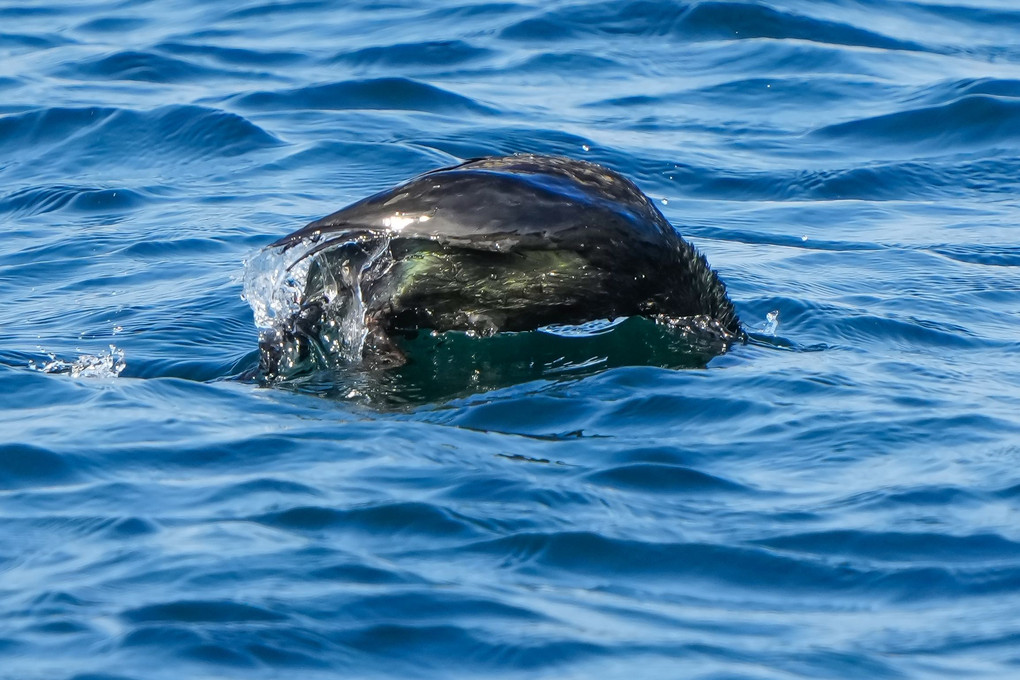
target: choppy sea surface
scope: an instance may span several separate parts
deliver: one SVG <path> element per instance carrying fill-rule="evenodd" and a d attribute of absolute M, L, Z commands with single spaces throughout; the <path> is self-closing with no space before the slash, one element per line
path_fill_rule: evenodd
<path fill-rule="evenodd" d="M 1012 0 L 536 1 L 54 2 L 0 1 L 0 677 L 13 679 L 282 678 L 1020 678 L 1020 10 Z M 458 348 L 400 404 L 273 386 L 240 378 L 258 359 L 252 310 L 241 297 L 244 262 L 263 246 L 314 219 L 420 172 L 475 156 L 528 151 L 562 154 L 603 163 L 633 179 L 724 278 L 752 341 L 700 365 L 687 365 L 636 319 L 611 329 L 616 361 L 552 333 L 452 341 Z M 503 358 L 535 355 L 530 371 L 507 368 Z"/>

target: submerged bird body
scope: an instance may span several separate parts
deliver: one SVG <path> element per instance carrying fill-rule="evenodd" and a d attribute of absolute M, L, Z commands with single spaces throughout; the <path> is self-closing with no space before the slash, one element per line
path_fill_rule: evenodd
<path fill-rule="evenodd" d="M 632 182 L 612 170 L 593 163 L 552 156 L 516 155 L 478 159 L 427 173 L 337 211 L 272 244 L 282 252 L 302 245 L 301 261 L 311 258 L 298 311 L 262 337 L 263 373 L 283 374 L 282 359 L 294 364 L 316 347 L 320 351 L 332 319 L 364 315 L 363 354 L 374 357 L 397 357 L 391 337 L 423 329 L 472 331 L 486 335 L 503 331 L 526 331 L 552 324 L 578 324 L 598 319 L 640 315 L 672 319 L 693 319 L 731 339 L 743 335 L 724 286 L 702 256 L 678 234 L 648 198 Z"/>

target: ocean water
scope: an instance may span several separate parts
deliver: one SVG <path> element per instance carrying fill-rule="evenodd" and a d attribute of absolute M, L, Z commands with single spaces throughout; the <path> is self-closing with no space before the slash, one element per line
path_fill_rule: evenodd
<path fill-rule="evenodd" d="M 0 17 L 0 677 L 13 679 L 306 678 L 1020 678 L 1020 224 L 1020 10 L 1012 0 L 531 1 L 64 1 L 3 0 Z M 603 163 L 633 179 L 721 273 L 752 340 L 708 361 L 692 361 L 636 318 L 589 339 L 542 333 L 484 339 L 454 337 L 444 358 L 379 402 L 349 392 L 260 385 L 242 377 L 257 360 L 254 314 L 241 296 L 244 262 L 262 247 L 305 223 L 425 170 L 481 155 L 526 151 L 563 154 Z"/>

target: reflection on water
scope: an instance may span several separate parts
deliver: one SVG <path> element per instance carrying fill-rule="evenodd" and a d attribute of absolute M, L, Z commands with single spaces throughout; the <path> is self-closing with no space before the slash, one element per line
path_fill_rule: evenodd
<path fill-rule="evenodd" d="M 544 330 L 514 333 L 501 333 L 486 337 L 459 331 L 440 333 L 425 331 L 395 338 L 406 361 L 399 366 L 382 368 L 365 365 L 307 368 L 302 374 L 272 383 L 277 387 L 339 398 L 349 398 L 370 403 L 379 408 L 443 402 L 454 398 L 537 380 L 566 380 L 595 374 L 608 368 L 624 366 L 652 366 L 677 369 L 704 368 L 712 358 L 725 351 L 730 345 L 717 336 L 679 330 L 643 317 L 631 317 L 593 334 L 560 334 L 565 328 L 552 335 Z"/>

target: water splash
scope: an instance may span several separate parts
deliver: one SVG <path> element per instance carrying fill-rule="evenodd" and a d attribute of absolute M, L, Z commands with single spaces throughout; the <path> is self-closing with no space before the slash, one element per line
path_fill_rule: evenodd
<path fill-rule="evenodd" d="M 318 245 L 310 240 L 291 247 L 266 247 L 244 261 L 243 287 L 242 298 L 252 307 L 256 327 L 261 330 L 273 328 L 279 320 L 287 319 L 300 311 L 301 303 L 312 258 L 306 256 Z"/>
<path fill-rule="evenodd" d="M 87 354 L 81 355 L 74 361 L 69 362 L 58 358 L 53 354 L 48 354 L 49 361 L 38 365 L 35 361 L 29 361 L 29 368 L 45 373 L 62 374 L 68 374 L 73 378 L 116 378 L 126 367 L 125 352 L 114 345 L 109 345 L 109 351 L 91 355 Z"/>
<path fill-rule="evenodd" d="M 778 329 L 779 321 L 778 322 L 779 310 L 774 310 L 766 314 L 766 319 L 764 324 L 762 327 L 761 332 L 766 335 L 775 336 Z"/>
<path fill-rule="evenodd" d="M 264 248 L 245 262 L 242 297 L 252 307 L 263 350 L 277 357 L 270 373 L 283 376 L 304 368 L 336 368 L 361 361 L 369 331 L 366 294 L 368 287 L 387 267 L 390 239 L 387 235 L 363 234 L 344 234 L 332 240 L 318 237 L 303 240 L 293 245 Z"/>
<path fill-rule="evenodd" d="M 341 326 L 342 342 L 348 358 L 354 360 L 361 359 L 369 330 L 365 318 L 366 306 L 363 287 L 367 272 L 379 261 L 388 250 L 390 238 L 381 238 L 374 241 L 360 243 L 365 258 L 359 262 L 351 260 L 341 269 L 344 282 L 351 295 L 351 302 L 348 314 L 343 318 L 344 322 Z"/>

